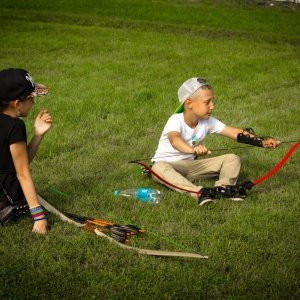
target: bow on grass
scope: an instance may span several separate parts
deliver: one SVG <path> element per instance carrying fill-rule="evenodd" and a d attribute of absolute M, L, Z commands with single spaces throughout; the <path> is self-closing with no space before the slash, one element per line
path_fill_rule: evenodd
<path fill-rule="evenodd" d="M 145 231 L 141 229 L 136 226 L 130 224 L 128 225 L 120 225 L 115 223 L 102 220 L 98 220 L 98 219 L 80 216 L 73 214 L 65 212 L 63 212 L 64 215 L 69 218 L 80 223 L 85 224 L 85 228 L 84 226 L 83 229 L 87 229 L 87 231 L 94 231 L 94 229 L 98 229 L 103 233 L 110 236 L 111 237 L 115 240 L 121 243 L 128 242 L 129 242 L 128 238 L 132 235 L 136 235 L 144 232 Z"/>
<path fill-rule="evenodd" d="M 250 189 L 255 185 L 259 184 L 260 183 L 271 176 L 275 173 L 283 166 L 293 153 L 300 144 L 300 142 L 296 142 L 290 149 L 280 162 L 270 171 L 266 174 L 258 179 L 252 182 L 251 181 L 247 181 L 241 184 L 236 186 L 237 189 L 241 188 L 242 189 Z M 199 191 L 195 191 L 182 188 L 175 185 L 169 182 L 160 176 L 155 172 L 153 171 L 151 167 L 137 160 L 133 160 L 128 163 L 136 163 L 140 165 L 149 172 L 159 179 L 159 180 L 172 187 L 186 192 L 198 194 L 198 195 L 203 194 Z M 236 191 L 238 190 L 234 191 L 232 192 L 238 192 Z"/>
<path fill-rule="evenodd" d="M 86 229 L 86 230 L 94 232 L 95 234 L 99 236 L 107 239 L 111 242 L 116 244 L 121 247 L 125 249 L 136 251 L 137 253 L 154 256 L 178 257 L 185 257 L 192 258 L 207 259 L 209 256 L 204 256 L 196 253 L 182 252 L 175 252 L 144 249 L 129 246 L 118 241 L 105 233 L 100 230 L 102 229 L 95 228 L 88 226 L 86 222 L 84 223 L 76 221 L 72 219 L 58 210 L 50 204 L 44 199 L 38 195 L 39 203 L 48 211 L 58 216 L 63 220 L 70 223 L 75 224 L 77 227 Z"/>

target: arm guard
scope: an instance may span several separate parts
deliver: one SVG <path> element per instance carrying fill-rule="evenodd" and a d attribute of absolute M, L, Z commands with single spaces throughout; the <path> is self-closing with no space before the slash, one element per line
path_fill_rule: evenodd
<path fill-rule="evenodd" d="M 262 141 L 266 139 L 265 137 L 257 137 L 255 133 L 252 128 L 247 128 L 243 130 L 243 132 L 238 134 L 237 137 L 237 142 L 242 143 L 248 144 L 259 147 L 263 147 L 262 142 Z M 254 135 L 251 138 L 250 134 Z M 247 133 L 244 133 L 245 132 Z"/>

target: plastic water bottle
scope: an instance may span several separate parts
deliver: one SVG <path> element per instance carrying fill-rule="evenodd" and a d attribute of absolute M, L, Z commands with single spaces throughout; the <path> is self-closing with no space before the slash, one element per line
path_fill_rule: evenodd
<path fill-rule="evenodd" d="M 158 204 L 161 199 L 161 194 L 158 190 L 150 188 L 132 188 L 130 189 L 122 190 L 118 190 L 114 191 L 114 195 L 119 195 L 129 197 L 134 197 L 146 203 L 157 204 Z"/>

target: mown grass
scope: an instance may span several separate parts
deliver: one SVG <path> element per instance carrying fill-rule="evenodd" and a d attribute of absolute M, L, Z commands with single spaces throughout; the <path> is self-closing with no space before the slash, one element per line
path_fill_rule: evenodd
<path fill-rule="evenodd" d="M 248 1 L 98 1 L 39 1 L 2 1 L 0 7 L 1 42 L 0 68 L 19 67 L 27 69 L 36 81 L 47 84 L 51 91 L 46 98 L 37 100 L 30 116 L 26 121 L 30 136 L 35 115 L 42 108 L 48 108 L 54 119 L 53 127 L 46 137 L 32 166 L 32 170 L 38 192 L 58 209 L 118 222 L 130 222 L 139 225 L 146 230 L 146 235 L 131 238 L 130 245 L 144 248 L 179 251 L 193 251 L 210 256 L 208 260 L 151 257 L 124 250 L 60 220 L 55 216 L 47 214 L 52 230 L 47 236 L 36 236 L 31 233 L 32 222 L 29 218 L 0 231 L 1 276 L 3 284 L 0 295 L 4 299 L 142 299 L 299 299 L 299 206 L 298 199 L 299 171 L 299 155 L 297 150 L 283 167 L 274 175 L 249 191 L 247 201 L 240 203 L 221 202 L 213 206 L 201 208 L 187 196 L 178 194 L 139 174 L 138 166 L 127 162 L 137 158 L 152 158 L 165 122 L 177 106 L 177 89 L 188 77 L 199 76 L 207 78 L 214 87 L 216 99 L 215 117 L 230 125 L 254 128 L 259 135 L 270 135 L 286 141 L 299 140 L 300 127 L 299 116 L 299 10 L 257 5 Z M 290 143 L 272 151 L 256 148 L 246 148 L 212 152 L 214 156 L 232 151 L 241 157 L 243 166 L 240 181 L 255 180 L 269 171 L 278 163 L 292 145 Z M 165 197 L 158 206 L 145 205 L 136 200 L 113 196 L 114 189 L 147 186 L 160 189 Z M 241 145 L 218 136 L 209 136 L 205 144 L 212 149 L 233 148 Z M 213 181 L 207 180 L 202 185 L 213 185 Z"/>

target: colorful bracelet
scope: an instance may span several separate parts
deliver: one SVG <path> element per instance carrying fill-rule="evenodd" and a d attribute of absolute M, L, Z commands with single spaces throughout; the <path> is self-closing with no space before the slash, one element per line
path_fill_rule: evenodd
<path fill-rule="evenodd" d="M 29 208 L 30 210 L 33 209 L 40 207 L 42 205 L 37 205 Z"/>
<path fill-rule="evenodd" d="M 32 217 L 35 222 L 38 221 L 46 219 L 46 217 L 44 213 L 44 211 L 42 207 L 42 206 L 38 205 L 40 206 L 37 206 L 30 208 L 30 212 L 32 216 Z"/>

